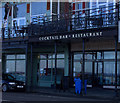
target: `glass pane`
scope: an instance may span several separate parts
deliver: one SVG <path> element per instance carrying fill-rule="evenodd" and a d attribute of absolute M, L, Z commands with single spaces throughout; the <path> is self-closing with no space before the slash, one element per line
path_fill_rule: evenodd
<path fill-rule="evenodd" d="M 17 17 L 25 17 L 26 13 L 26 3 L 24 3 L 17 5 L 18 8 Z"/>
<path fill-rule="evenodd" d="M 115 52 L 104 52 L 104 59 L 115 59 Z"/>
<path fill-rule="evenodd" d="M 85 62 L 85 75 L 86 73 L 85 77 L 87 80 L 87 84 L 90 84 L 88 85 L 92 84 L 92 62 Z"/>
<path fill-rule="evenodd" d="M 14 77 L 10 75 L 8 75 L 8 79 L 10 80 L 14 80 Z"/>
<path fill-rule="evenodd" d="M 47 8 L 47 2 L 44 2 L 48 0 L 46 0 L 43 2 L 32 2 L 31 5 L 31 9 L 32 7 L 31 12 L 32 15 L 45 14 L 47 10 L 46 6 Z"/>
<path fill-rule="evenodd" d="M 113 62 L 104 62 L 104 83 L 107 84 L 114 85 L 115 83 L 115 63 Z"/>
<path fill-rule="evenodd" d="M 85 59 L 92 59 L 92 54 L 85 54 Z"/>
<path fill-rule="evenodd" d="M 99 0 L 98 4 L 104 4 L 108 1 L 104 2 L 99 2 L 102 0 Z M 104 1 L 105 1 L 106 0 L 104 0 Z"/>
<path fill-rule="evenodd" d="M 118 52 L 118 54 L 117 58 L 120 59 L 120 52 Z"/>
<path fill-rule="evenodd" d="M 2 9 L 2 19 L 4 19 L 5 14 L 5 10 L 4 5 L 6 4 L 2 3 L 3 8 Z"/>
<path fill-rule="evenodd" d="M 57 83 L 60 83 L 61 80 L 64 75 L 64 68 L 57 68 Z"/>
<path fill-rule="evenodd" d="M 18 7 L 17 4 L 14 3 L 13 6 L 13 18 L 17 18 L 18 11 Z"/>
<path fill-rule="evenodd" d="M 54 68 L 55 66 L 55 60 L 48 60 L 48 68 Z"/>
<path fill-rule="evenodd" d="M 25 55 L 17 55 L 17 59 L 25 59 Z"/>
<path fill-rule="evenodd" d="M 51 58 L 49 59 L 54 58 L 55 58 L 55 54 L 48 54 L 48 58 Z"/>
<path fill-rule="evenodd" d="M 102 52 L 97 52 L 97 59 L 103 59 L 103 57 Z"/>
<path fill-rule="evenodd" d="M 40 55 L 40 59 L 47 59 L 47 55 Z"/>
<path fill-rule="evenodd" d="M 9 72 L 15 72 L 15 61 L 13 60 L 7 60 L 6 63 L 6 70 L 7 74 Z"/>
<path fill-rule="evenodd" d="M 64 54 L 57 54 L 57 58 L 64 58 Z"/>
<path fill-rule="evenodd" d="M 79 3 L 78 5 L 78 9 L 82 9 L 82 5 L 83 7 L 82 3 Z"/>
<path fill-rule="evenodd" d="M 115 73 L 115 62 L 104 62 L 104 72 L 105 74 L 114 75 Z"/>
<path fill-rule="evenodd" d="M 87 74 L 91 74 L 92 72 L 92 62 L 85 62 L 85 73 Z"/>
<path fill-rule="evenodd" d="M 20 19 L 19 24 L 21 26 L 26 24 L 26 23 L 25 19 Z"/>
<path fill-rule="evenodd" d="M 82 54 L 74 54 L 74 59 L 80 59 L 78 60 L 82 59 Z"/>
<path fill-rule="evenodd" d="M 24 81 L 25 83 L 25 72 L 12 72 L 14 73 L 9 73 L 15 78 L 17 79 L 15 80 Z"/>
<path fill-rule="evenodd" d="M 40 60 L 40 69 L 42 69 L 46 68 L 46 60 Z"/>
<path fill-rule="evenodd" d="M 57 60 L 57 68 L 64 68 L 64 60 Z"/>
<path fill-rule="evenodd" d="M 118 76 L 117 80 L 117 84 L 120 85 L 120 61 L 118 61 L 117 68 L 118 72 L 117 70 L 117 76 Z"/>
<path fill-rule="evenodd" d="M 111 10 L 108 12 L 113 13 L 114 9 L 113 11 L 114 6 L 115 8 L 114 3 L 109 3 L 108 6 L 108 10 Z"/>
<path fill-rule="evenodd" d="M 15 59 L 15 55 L 7 55 L 7 59 Z"/>
<path fill-rule="evenodd" d="M 38 84 L 40 84 L 40 81 L 50 81 L 51 79 L 51 75 L 50 77 L 51 73 L 51 68 L 47 68 L 47 60 L 40 60 L 40 68 L 38 72 L 39 73 L 38 80 Z"/>
<path fill-rule="evenodd" d="M 74 62 L 73 75 L 74 77 L 79 75 L 81 71 L 82 66 L 80 62 Z"/>
<path fill-rule="evenodd" d="M 2 21 L 2 16 L 0 16 L 0 21 Z M 0 8 L 0 12 L 2 12 L 2 8 Z M 3 25 L 0 26 L 1 28 L 2 26 Z M 2 13 L 2 15 L 3 15 L 3 14 Z"/>
<path fill-rule="evenodd" d="M 25 73 L 25 69 L 26 65 L 25 64 L 25 60 L 17 60 L 16 63 L 16 72 L 21 72 Z M 21 66 L 21 64 L 22 64 L 22 65 Z"/>
<path fill-rule="evenodd" d="M 92 2 L 92 8 L 97 8 L 97 2 Z"/>

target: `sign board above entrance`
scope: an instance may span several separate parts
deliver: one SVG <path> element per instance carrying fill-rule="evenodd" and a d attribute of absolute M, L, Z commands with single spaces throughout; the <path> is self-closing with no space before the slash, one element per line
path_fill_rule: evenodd
<path fill-rule="evenodd" d="M 75 39 L 90 38 L 102 38 L 100 37 L 104 38 L 108 38 L 112 37 L 113 39 L 113 37 L 118 35 L 117 30 L 118 30 L 117 27 L 110 27 L 112 28 L 108 27 L 110 28 L 101 28 L 97 29 L 99 28 L 89 30 L 77 31 L 64 32 L 60 33 L 48 34 L 40 35 L 42 34 L 38 35 L 33 35 L 29 37 L 29 42 L 38 42 L 47 41 L 62 40 L 70 40 Z"/>
<path fill-rule="evenodd" d="M 74 38 L 72 39 L 77 38 L 82 38 L 86 37 L 84 38 L 89 37 L 93 37 L 102 36 L 102 32 L 95 32 L 93 33 L 82 33 L 70 34 L 62 35 L 62 34 L 50 36 L 47 36 L 39 37 L 40 42 L 41 41 L 54 40 L 66 39 L 70 39 Z"/>

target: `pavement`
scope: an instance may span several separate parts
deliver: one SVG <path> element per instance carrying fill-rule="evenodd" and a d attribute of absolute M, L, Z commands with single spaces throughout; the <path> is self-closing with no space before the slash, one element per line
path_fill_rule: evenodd
<path fill-rule="evenodd" d="M 60 101 L 58 102 L 63 101 L 61 102 L 68 101 L 66 102 L 70 101 L 75 103 L 79 102 L 78 101 L 82 103 L 86 102 L 89 103 L 87 102 L 98 103 L 100 102 L 105 103 L 103 102 L 108 103 L 120 103 L 120 94 L 120 90 L 118 90 L 118 95 L 119 97 L 115 97 L 115 90 L 106 89 L 100 88 L 87 88 L 87 92 L 84 96 L 80 94 L 76 94 L 74 88 L 71 88 L 65 91 L 56 89 L 54 88 L 46 88 L 41 87 L 37 88 L 31 89 L 31 92 L 26 92 L 18 91 L 12 92 L 14 91 L 6 92 L 2 93 L 2 103 L 27 103 L 31 102 L 35 103 L 41 101 L 53 102 L 52 103 L 55 101 Z"/>
<path fill-rule="evenodd" d="M 87 91 L 85 95 L 77 94 L 75 93 L 75 89 L 73 88 L 71 88 L 65 91 L 61 90 L 57 90 L 52 88 L 44 88 L 40 87 L 42 88 L 36 88 L 32 91 L 34 91 L 34 93 L 43 94 L 59 96 L 69 97 L 82 98 L 98 99 L 103 99 L 112 100 L 116 100 L 120 101 L 120 90 L 118 90 L 118 95 L 116 98 L 116 94 L 114 89 L 110 89 L 96 88 L 87 88 Z"/>
<path fill-rule="evenodd" d="M 99 102 L 97 101 L 103 102 L 105 101 L 106 103 L 110 103 L 110 100 L 95 99 L 83 98 L 68 97 L 51 95 L 44 94 L 43 96 L 43 94 L 33 93 L 26 93 L 20 92 L 22 93 L 18 92 L 6 92 L 8 93 L 3 93 L 2 100 L 3 103 L 5 102 L 10 103 L 8 102 L 13 103 L 29 103 L 33 102 L 34 103 L 38 102 L 40 103 L 40 101 L 52 102 L 53 103 L 54 101 L 65 102 L 65 103 L 69 101 L 74 101 L 74 103 L 79 101 L 79 102 L 83 103 L 84 102 L 89 102 L 87 101 L 91 102 L 90 101 L 93 103 L 94 102 Z"/>

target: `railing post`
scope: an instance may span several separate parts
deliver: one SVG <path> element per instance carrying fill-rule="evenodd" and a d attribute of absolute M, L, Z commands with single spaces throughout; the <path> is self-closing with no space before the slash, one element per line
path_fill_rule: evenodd
<path fill-rule="evenodd" d="M 87 27 L 87 19 L 86 10 L 85 13 L 85 30 Z"/>
<path fill-rule="evenodd" d="M 44 35 L 46 32 L 45 21 L 45 17 L 43 17 L 43 21 L 44 29 Z"/>
<path fill-rule="evenodd" d="M 10 39 L 10 28 L 8 28 L 8 39 Z"/>
<path fill-rule="evenodd" d="M 2 28 L 2 40 L 4 40 L 5 33 L 3 32 L 5 32 L 5 28 Z"/>

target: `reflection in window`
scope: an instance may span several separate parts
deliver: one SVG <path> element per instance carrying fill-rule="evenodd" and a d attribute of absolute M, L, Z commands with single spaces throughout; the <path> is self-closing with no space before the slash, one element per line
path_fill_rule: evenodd
<path fill-rule="evenodd" d="M 97 59 L 103 59 L 103 53 L 101 52 L 97 52 Z"/>
<path fill-rule="evenodd" d="M 25 55 L 17 55 L 17 59 L 25 59 Z"/>
<path fill-rule="evenodd" d="M 32 2 L 31 5 L 31 15 L 45 14 L 47 9 L 47 2 L 43 1 L 45 2 Z M 47 1 L 48 0 L 46 0 L 46 1 Z"/>
<path fill-rule="evenodd" d="M 41 81 L 52 82 L 55 80 L 55 55 L 53 54 L 41 54 L 40 57 L 40 62 L 38 70 L 38 86 L 41 86 Z M 60 83 L 62 77 L 64 72 L 64 54 L 57 54 L 57 83 Z"/>
<path fill-rule="evenodd" d="M 115 59 L 115 52 L 104 52 L 104 59 Z"/>
<path fill-rule="evenodd" d="M 104 84 L 108 84 L 113 85 L 115 84 L 115 62 L 104 62 Z"/>
<path fill-rule="evenodd" d="M 57 54 L 57 58 L 64 58 L 64 54 Z"/>
<path fill-rule="evenodd" d="M 85 54 L 85 59 L 92 59 L 92 54 Z"/>
<path fill-rule="evenodd" d="M 13 9 L 13 18 L 17 18 L 18 8 L 16 4 L 14 2 Z"/>
<path fill-rule="evenodd" d="M 40 55 L 41 60 L 42 59 L 46 59 L 47 57 L 47 55 Z"/>
<path fill-rule="evenodd" d="M 79 75 L 81 71 L 82 65 L 80 62 L 74 62 L 73 75 L 75 77 Z"/>
<path fill-rule="evenodd" d="M 13 60 L 10 60 L 6 61 L 6 70 L 7 74 L 9 72 L 15 72 L 15 61 Z"/>
<path fill-rule="evenodd" d="M 20 19 L 19 22 L 20 27 L 21 26 L 26 24 L 26 20 L 24 19 Z"/>
<path fill-rule="evenodd" d="M 6 55 L 6 72 L 11 74 L 16 78 L 18 79 L 16 80 L 20 80 L 25 81 L 25 72 L 26 68 L 25 70 L 26 65 L 25 56 L 26 55 L 20 54 L 16 55 Z"/>
<path fill-rule="evenodd" d="M 9 81 L 10 80 L 14 80 L 14 77 L 13 77 L 9 75 L 8 76 Z"/>
<path fill-rule="evenodd" d="M 92 72 L 92 62 L 85 62 L 85 73 L 91 74 Z"/>
<path fill-rule="evenodd" d="M 80 59 L 78 60 L 82 59 L 82 54 L 74 54 L 74 59 Z"/>
<path fill-rule="evenodd" d="M 62 60 L 57 60 L 57 68 L 64 68 L 64 59 Z"/>
<path fill-rule="evenodd" d="M 18 9 L 17 13 L 17 17 L 25 17 L 26 13 L 26 3 L 22 3 L 22 4 L 17 5 Z"/>
<path fill-rule="evenodd" d="M 25 64 L 25 60 L 17 60 L 16 63 L 16 72 L 21 72 L 25 73 L 25 66 L 26 68 Z M 22 65 L 21 66 L 21 64 L 22 64 Z"/>
<path fill-rule="evenodd" d="M 7 59 L 15 59 L 15 55 L 7 55 Z"/>

